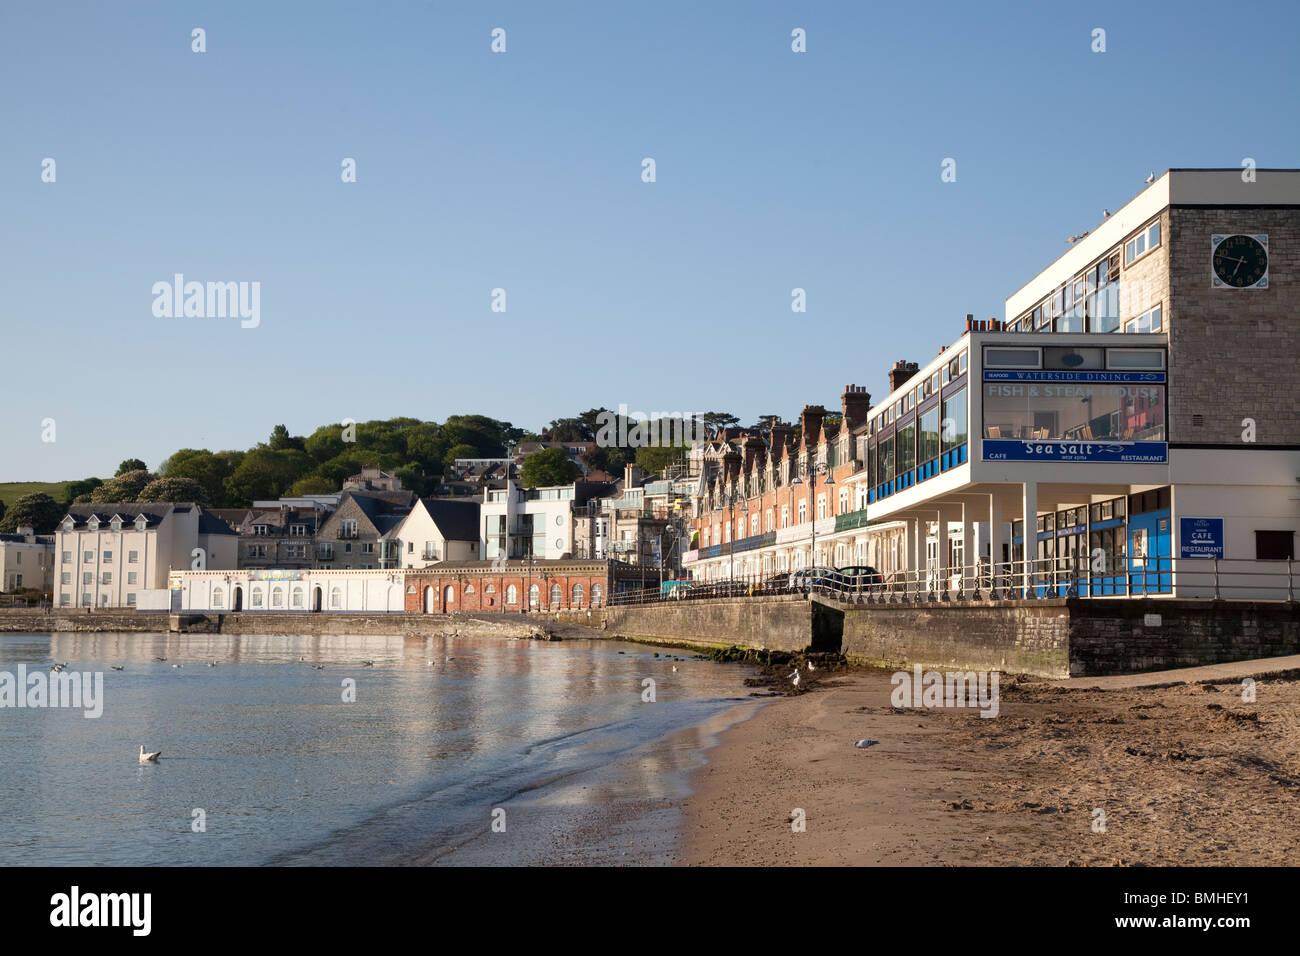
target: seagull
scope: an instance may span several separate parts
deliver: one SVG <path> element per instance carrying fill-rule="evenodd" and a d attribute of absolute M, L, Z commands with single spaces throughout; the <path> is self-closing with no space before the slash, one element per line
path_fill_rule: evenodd
<path fill-rule="evenodd" d="M 816 669 L 814 664 L 811 660 L 807 662 L 807 666 L 810 671 L 814 671 Z"/>
<path fill-rule="evenodd" d="M 60 673 L 64 670 L 64 665 L 60 664 L 56 664 L 50 667 L 50 672 Z"/>
<path fill-rule="evenodd" d="M 1112 215 L 1108 209 L 1103 209 L 1103 218 L 1105 219 L 1110 217 Z"/>
<path fill-rule="evenodd" d="M 793 681 L 793 685 L 797 687 L 800 681 L 800 675 L 797 669 L 787 678 Z"/>
<path fill-rule="evenodd" d="M 324 669 L 324 665 L 320 664 L 314 664 L 316 665 L 312 665 L 313 669 L 321 670 Z"/>
<path fill-rule="evenodd" d="M 156 657 L 155 656 L 154 661 L 163 662 L 167 660 L 165 657 Z"/>
<path fill-rule="evenodd" d="M 218 661 L 214 660 L 206 664 L 207 667 L 213 667 L 217 666 L 217 662 Z"/>
<path fill-rule="evenodd" d="M 300 656 L 300 662 L 305 662 L 305 658 L 304 656 Z"/>
<path fill-rule="evenodd" d="M 173 669 L 182 668 L 183 668 L 184 664 L 175 664 L 175 663 L 171 665 Z"/>
<path fill-rule="evenodd" d="M 1154 171 L 1150 171 L 1145 181 L 1148 185 L 1149 184 L 1153 183 L 1155 179 Z"/>
<path fill-rule="evenodd" d="M 678 670 L 677 666 L 674 664 L 672 667 L 672 672 L 677 672 Z"/>
<path fill-rule="evenodd" d="M 139 753 L 139 763 L 153 762 L 157 762 L 161 752 L 154 752 L 146 753 L 142 744 Z"/>
<path fill-rule="evenodd" d="M 374 662 L 370 660 L 366 660 L 361 662 L 361 666 L 366 667 L 374 666 Z"/>
<path fill-rule="evenodd" d="M 111 665 L 111 669 L 115 671 L 124 671 L 124 666 Z"/>

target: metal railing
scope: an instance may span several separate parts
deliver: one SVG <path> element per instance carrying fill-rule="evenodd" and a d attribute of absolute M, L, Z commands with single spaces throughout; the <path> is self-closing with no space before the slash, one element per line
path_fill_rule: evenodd
<path fill-rule="evenodd" d="M 1035 600 L 1062 598 L 1131 598 L 1158 597 L 1207 600 L 1296 601 L 1298 567 L 1295 560 L 1120 558 L 1113 569 L 1087 559 L 1051 558 L 899 571 L 882 576 L 848 576 L 834 569 L 808 569 L 757 576 L 740 576 L 714 581 L 674 582 L 669 586 L 620 592 L 610 599 L 610 605 L 644 604 L 668 601 L 760 597 L 784 594 L 813 594 L 848 603 L 878 604 L 968 601 Z"/>

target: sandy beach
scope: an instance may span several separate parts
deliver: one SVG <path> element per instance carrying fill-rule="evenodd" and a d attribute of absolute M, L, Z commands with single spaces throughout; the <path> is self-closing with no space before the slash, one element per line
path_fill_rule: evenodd
<path fill-rule="evenodd" d="M 1259 680 L 1254 703 L 1243 702 L 1241 682 L 1201 683 L 1134 688 L 1135 679 L 1114 680 L 1105 690 L 1073 682 L 1002 679 L 1000 716 L 986 720 L 974 709 L 901 710 L 891 707 L 889 672 L 846 671 L 825 676 L 811 692 L 772 702 L 724 733 L 693 780 L 680 862 L 689 865 L 1296 865 L 1300 860 L 1300 690 L 1295 673 Z M 791 820 L 798 809 L 804 813 L 805 832 L 794 832 Z M 861 738 L 876 742 L 862 750 L 853 745 Z"/>

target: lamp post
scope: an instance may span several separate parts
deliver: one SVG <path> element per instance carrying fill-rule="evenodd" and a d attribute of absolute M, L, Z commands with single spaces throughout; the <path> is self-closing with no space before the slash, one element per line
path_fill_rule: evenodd
<path fill-rule="evenodd" d="M 813 496 L 813 491 L 816 484 L 815 477 L 819 474 L 825 473 L 826 477 L 823 483 L 826 486 L 833 486 L 835 482 L 828 466 L 821 463 L 811 463 L 808 467 L 810 474 L 808 485 L 809 489 L 809 516 L 812 524 L 811 533 L 810 556 L 810 569 L 816 566 L 815 555 L 816 522 L 817 518 Z M 790 483 L 793 485 L 803 484 L 801 476 L 796 476 Z"/>

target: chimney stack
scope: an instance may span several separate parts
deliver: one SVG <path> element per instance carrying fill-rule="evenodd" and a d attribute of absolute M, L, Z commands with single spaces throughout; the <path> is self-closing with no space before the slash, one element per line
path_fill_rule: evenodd
<path fill-rule="evenodd" d="M 802 447 L 807 450 L 815 449 L 821 437 L 821 428 L 826 413 L 824 407 L 819 405 L 805 405 L 801 413 L 802 439 Z"/>
<path fill-rule="evenodd" d="M 916 363 L 898 359 L 889 373 L 890 389 L 891 393 L 899 388 L 918 373 L 920 366 Z"/>
<path fill-rule="evenodd" d="M 842 396 L 842 408 L 843 420 L 847 429 L 852 430 L 865 422 L 870 408 L 870 396 L 865 388 L 850 384 L 846 388 Z"/>

